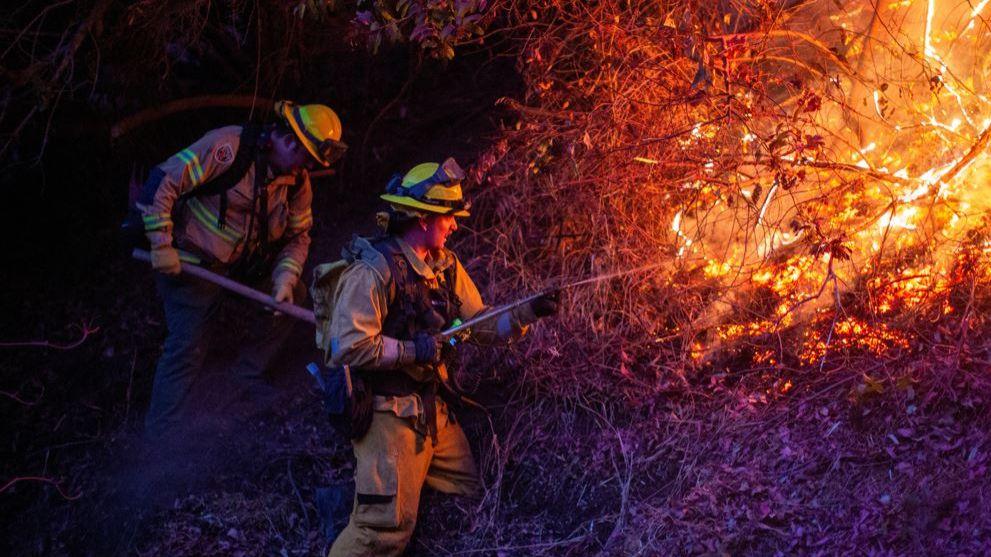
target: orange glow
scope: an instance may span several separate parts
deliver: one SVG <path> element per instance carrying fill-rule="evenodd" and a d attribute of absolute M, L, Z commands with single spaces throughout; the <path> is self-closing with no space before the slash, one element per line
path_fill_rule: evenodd
<path fill-rule="evenodd" d="M 821 360 L 828 350 L 840 353 L 854 351 L 862 351 L 878 356 L 890 353 L 893 349 L 908 349 L 910 345 L 906 336 L 890 328 L 882 323 L 874 324 L 869 324 L 854 318 L 848 318 L 837 322 L 832 331 L 832 338 L 827 346 L 828 327 L 825 334 L 815 329 L 806 330 L 800 355 L 800 359 L 807 364 L 814 364 Z"/>
<path fill-rule="evenodd" d="M 924 315 L 929 320 L 958 318 L 964 308 L 951 302 L 960 288 L 991 282 L 991 243 L 986 238 L 991 208 L 991 34 L 987 33 L 990 0 L 967 3 L 951 0 L 895 0 L 876 10 L 856 4 L 819 22 L 827 28 L 814 37 L 787 30 L 765 41 L 794 53 L 786 72 L 809 66 L 827 51 L 841 53 L 824 76 L 799 75 L 782 84 L 775 100 L 785 107 L 781 112 L 721 130 L 712 125 L 697 125 L 679 140 L 685 148 L 703 142 L 724 141 L 722 149 L 745 163 L 713 168 L 712 161 L 699 156 L 697 180 L 684 184 L 692 202 L 679 207 L 670 222 L 678 258 L 730 292 L 710 307 L 711 339 L 719 347 L 742 341 L 757 348 L 752 361 L 765 364 L 790 354 L 805 364 L 816 364 L 827 352 L 893 354 L 913 345 L 904 318 Z M 780 53 L 760 58 L 758 49 L 768 45 L 747 41 L 748 55 L 726 64 L 753 64 L 766 76 L 782 70 Z M 800 336 L 800 347 L 762 350 L 768 335 Z M 741 87 L 737 94 L 743 106 L 757 106 L 753 92 Z"/>

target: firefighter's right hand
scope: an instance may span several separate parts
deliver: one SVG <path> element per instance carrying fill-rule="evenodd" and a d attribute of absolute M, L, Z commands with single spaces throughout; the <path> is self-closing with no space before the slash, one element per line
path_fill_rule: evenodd
<path fill-rule="evenodd" d="M 152 266 L 155 270 L 167 275 L 178 275 L 181 270 L 181 265 L 178 252 L 174 247 L 167 245 L 153 248 L 150 253 Z"/>
<path fill-rule="evenodd" d="M 435 364 L 440 362 L 442 353 L 442 340 L 440 336 L 424 331 L 420 331 L 415 334 L 413 339 L 415 350 L 415 363 L 422 364 Z"/>

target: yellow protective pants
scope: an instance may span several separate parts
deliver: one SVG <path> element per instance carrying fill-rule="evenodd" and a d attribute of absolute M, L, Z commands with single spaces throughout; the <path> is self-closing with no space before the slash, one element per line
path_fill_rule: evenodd
<path fill-rule="evenodd" d="M 400 418 L 391 412 L 375 411 L 369 432 L 353 445 L 357 462 L 355 474 L 356 490 L 355 500 L 349 523 L 334 542 L 329 552 L 329 557 L 402 555 L 415 527 L 421 490 L 424 483 L 441 492 L 462 495 L 474 495 L 479 489 L 477 469 L 462 428 L 449 420 L 446 405 L 438 399 L 437 410 L 437 444 L 411 428 L 411 418 Z"/>

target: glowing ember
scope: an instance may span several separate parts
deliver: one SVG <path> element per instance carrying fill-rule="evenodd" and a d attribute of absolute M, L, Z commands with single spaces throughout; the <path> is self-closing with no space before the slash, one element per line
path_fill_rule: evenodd
<path fill-rule="evenodd" d="M 831 338 L 828 329 L 826 333 L 811 328 L 806 332 L 799 358 L 806 364 L 814 364 L 819 362 L 828 350 L 833 353 L 848 353 L 856 351 L 866 352 L 876 356 L 887 354 L 893 349 L 908 349 L 910 345 L 907 337 L 882 323 L 870 324 L 851 317 L 837 322 L 833 328 Z"/>
<path fill-rule="evenodd" d="M 680 141 L 684 150 L 703 142 L 724 141 L 725 159 L 698 159 L 698 181 L 671 221 L 680 260 L 732 290 L 711 308 L 718 343 L 752 340 L 805 323 L 799 360 L 810 365 L 829 351 L 865 351 L 877 355 L 909 346 L 908 338 L 882 319 L 931 308 L 942 317 L 956 313 L 948 297 L 966 279 L 952 276 L 962 266 L 955 253 L 988 225 L 983 218 L 991 207 L 988 148 L 991 143 L 991 34 L 984 14 L 991 0 L 969 4 L 955 1 L 891 2 L 876 10 L 858 6 L 817 23 L 834 26 L 815 37 L 790 31 L 745 36 L 750 55 L 726 59 L 741 72 L 798 73 L 769 94 L 783 109 L 721 133 L 713 125 L 696 123 Z M 987 248 L 969 254 L 967 273 L 984 279 L 991 274 Z M 732 71 L 723 86 L 749 108 L 759 101 L 750 88 L 735 85 Z M 792 54 L 759 54 L 770 45 Z M 753 360 L 767 362 L 773 356 L 761 352 Z M 845 316 L 869 312 L 870 321 Z M 834 324 L 823 314 L 844 316 Z M 725 35 L 724 48 L 739 36 Z"/>

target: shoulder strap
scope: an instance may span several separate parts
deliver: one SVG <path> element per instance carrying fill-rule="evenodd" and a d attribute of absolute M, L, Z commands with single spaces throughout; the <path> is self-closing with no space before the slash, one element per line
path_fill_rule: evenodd
<path fill-rule="evenodd" d="M 400 292 L 404 290 L 408 282 L 408 262 L 405 261 L 405 257 L 393 238 L 389 237 L 381 237 L 372 243 L 373 247 L 382 254 L 388 267 L 389 272 L 387 277 L 388 289 L 388 299 L 390 305 L 395 301 Z"/>
<path fill-rule="evenodd" d="M 256 124 L 245 124 L 242 128 L 240 135 L 238 150 L 231 165 L 219 175 L 191 191 L 188 196 L 197 197 L 221 194 L 233 187 L 244 178 L 251 166 L 255 162 L 258 140 L 261 134 L 261 128 Z"/>
<path fill-rule="evenodd" d="M 422 282 L 414 278 L 414 273 L 408 260 L 394 237 L 387 236 L 372 244 L 382 254 L 389 266 L 391 278 L 389 288 L 389 308 L 383 330 L 389 330 L 392 336 L 397 336 L 401 332 L 412 334 L 416 327 L 418 316 L 418 302 L 424 299 L 423 290 L 425 286 Z"/>
<path fill-rule="evenodd" d="M 459 313 L 462 305 L 462 302 L 456 294 L 456 290 L 457 270 L 459 263 L 457 256 L 452 253 L 453 258 L 454 256 L 454 263 L 452 264 L 442 272 L 445 284 L 444 286 L 448 294 L 450 300 L 454 307 L 452 308 L 455 313 Z"/>
<path fill-rule="evenodd" d="M 193 191 L 193 196 L 220 195 L 218 211 L 218 228 L 225 229 L 228 198 L 227 192 L 244 178 L 252 164 L 259 160 L 259 151 L 256 147 L 261 128 L 253 124 L 245 124 L 241 131 L 238 150 L 230 167 L 209 183 Z M 258 183 L 264 171 L 256 164 L 254 195 L 258 195 Z M 263 244 L 267 244 L 267 238 L 265 238 Z M 246 236 L 250 237 L 250 229 Z"/>

